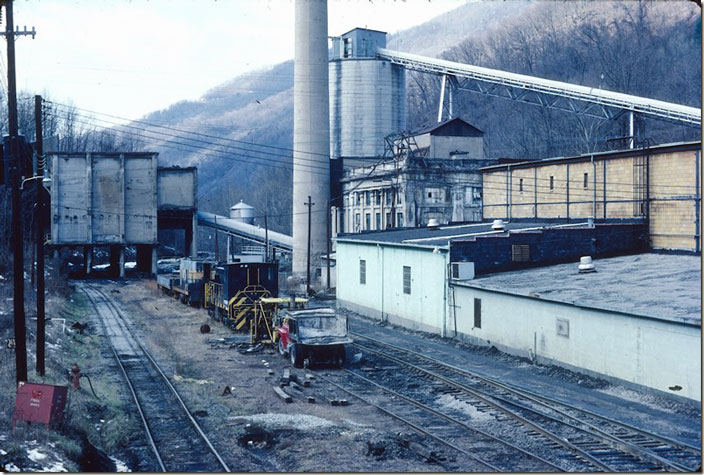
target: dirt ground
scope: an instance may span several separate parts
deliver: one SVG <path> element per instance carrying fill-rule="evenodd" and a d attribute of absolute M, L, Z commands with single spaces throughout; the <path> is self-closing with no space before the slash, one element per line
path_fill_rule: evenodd
<path fill-rule="evenodd" d="M 210 319 L 205 310 L 189 307 L 160 292 L 153 280 L 104 283 L 104 290 L 115 298 L 173 382 L 233 471 L 398 472 L 427 472 L 462 471 L 461 460 L 453 460 L 452 455 L 413 434 L 410 429 L 351 396 L 330 389 L 320 380 L 313 380 L 310 388 L 304 388 L 305 394 L 315 396 L 316 404 L 308 404 L 303 394 L 288 405 L 274 393 L 284 369 L 290 367 L 289 361 L 270 349 L 248 354 L 239 352 L 236 343 L 248 341 L 247 335 L 237 335 L 221 324 Z M 662 434 L 698 445 L 701 440 L 701 413 L 698 407 L 634 390 L 552 366 L 533 365 L 523 359 L 503 354 L 492 348 L 473 347 L 440 339 L 431 335 L 391 328 L 355 317 L 350 324 L 357 332 L 388 339 L 402 346 L 414 342 L 426 352 L 456 365 L 469 365 L 491 377 L 513 381 L 536 392 L 554 395 L 566 401 L 641 427 L 655 429 Z M 419 442 L 449 458 L 441 464 L 429 462 L 402 443 L 403 439 Z M 326 398 L 347 398 L 349 406 L 330 406 Z M 199 327 L 208 323 L 212 332 L 202 335 Z M 302 376 L 305 370 L 293 370 Z M 232 394 L 223 394 L 227 386 Z"/>
<path fill-rule="evenodd" d="M 108 285 L 106 290 L 119 301 L 124 311 L 134 322 L 150 349 L 181 394 L 233 471 L 262 471 L 373 472 L 392 471 L 413 472 L 444 471 L 449 467 L 426 462 L 420 455 L 405 448 L 399 441 L 404 438 L 416 440 L 406 427 L 381 414 L 377 410 L 343 394 L 331 394 L 323 389 L 321 381 L 314 381 L 305 391 L 316 398 L 315 404 L 309 404 L 305 397 L 297 398 L 290 404 L 283 402 L 274 392 L 284 369 L 290 367 L 288 360 L 270 350 L 251 354 L 243 354 L 228 345 L 210 343 L 220 338 L 233 338 L 233 332 L 210 319 L 205 310 L 188 307 L 160 292 L 153 281 L 135 281 Z M 348 399 L 348 406 L 331 406 L 324 397 Z M 210 324 L 211 334 L 200 334 L 200 325 Z M 223 395 L 226 386 L 231 388 L 232 394 Z"/>

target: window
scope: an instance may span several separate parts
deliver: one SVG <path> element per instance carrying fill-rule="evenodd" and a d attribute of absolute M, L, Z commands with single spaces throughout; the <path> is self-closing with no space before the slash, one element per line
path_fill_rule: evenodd
<path fill-rule="evenodd" d="M 360 218 L 360 213 L 355 213 L 355 217 L 354 228 L 355 232 L 359 232 L 360 230 L 361 223 Z"/>
<path fill-rule="evenodd" d="M 512 262 L 530 262 L 530 248 L 528 244 L 513 244 L 511 247 L 512 254 L 511 258 Z"/>
<path fill-rule="evenodd" d="M 554 190 L 554 176 L 550 176 L 549 181 L 549 188 L 551 191 Z"/>
<path fill-rule="evenodd" d="M 386 214 L 386 227 L 388 228 L 392 226 L 391 219 L 391 214 L 392 213 L 388 212 Z"/>
<path fill-rule="evenodd" d="M 396 192 L 396 203 L 399 204 L 402 202 L 402 194 L 400 190 Z"/>
<path fill-rule="evenodd" d="M 356 194 L 355 192 L 356 198 L 356 204 L 359 205 L 361 204 L 361 195 L 358 191 Z"/>
<path fill-rule="evenodd" d="M 365 213 L 365 230 L 370 230 L 371 228 L 371 218 L 370 213 Z"/>
<path fill-rule="evenodd" d="M 411 267 L 409 266 L 403 266 L 403 293 L 406 294 L 411 294 Z"/>
<path fill-rule="evenodd" d="M 474 298 L 474 322 L 473 327 L 476 328 L 481 328 L 481 300 L 482 299 Z"/>
<path fill-rule="evenodd" d="M 560 318 L 556 318 L 556 332 L 558 336 L 563 336 L 561 337 L 569 338 L 569 320 Z"/>
<path fill-rule="evenodd" d="M 584 173 L 584 177 L 583 186 L 584 188 L 588 188 L 588 173 Z"/>
<path fill-rule="evenodd" d="M 404 224 L 403 219 L 403 213 L 398 213 L 397 216 L 397 227 L 403 227 Z"/>
<path fill-rule="evenodd" d="M 364 260 L 360 259 L 359 264 L 359 283 L 363 285 L 367 284 L 366 283 L 366 260 Z"/>
<path fill-rule="evenodd" d="M 381 222 L 381 213 L 377 212 L 375 215 L 375 223 L 376 227 L 375 228 L 376 230 L 380 230 L 382 229 Z"/>
<path fill-rule="evenodd" d="M 343 52 L 343 58 L 347 58 L 352 56 L 352 39 L 350 38 L 345 38 L 343 43 L 344 47 Z"/>
<path fill-rule="evenodd" d="M 380 206 L 381 204 L 381 192 L 380 190 L 376 190 L 374 191 L 375 205 Z"/>
<path fill-rule="evenodd" d="M 370 205 L 370 195 L 369 191 L 365 191 L 364 193 L 364 197 L 365 205 Z"/>
<path fill-rule="evenodd" d="M 524 191 L 523 186 L 523 178 L 520 178 L 519 181 L 519 191 L 522 192 Z"/>
<path fill-rule="evenodd" d="M 386 190 L 386 204 L 387 206 L 391 206 L 392 196 L 392 190 L 390 189 L 388 190 Z"/>

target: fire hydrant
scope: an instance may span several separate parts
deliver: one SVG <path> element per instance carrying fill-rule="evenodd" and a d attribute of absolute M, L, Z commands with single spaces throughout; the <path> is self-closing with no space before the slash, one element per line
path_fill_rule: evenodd
<path fill-rule="evenodd" d="M 79 366 L 76 364 L 74 364 L 71 369 L 69 376 L 72 382 L 73 387 L 76 389 L 80 389 L 80 385 L 79 381 L 82 376 Z"/>

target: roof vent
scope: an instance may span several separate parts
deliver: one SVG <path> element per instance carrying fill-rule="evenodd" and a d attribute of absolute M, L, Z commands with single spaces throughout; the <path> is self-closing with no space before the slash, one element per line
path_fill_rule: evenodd
<path fill-rule="evenodd" d="M 584 256 L 580 258 L 580 263 L 578 267 L 580 273 L 587 273 L 596 272 L 595 265 L 593 264 L 591 256 Z"/>
<path fill-rule="evenodd" d="M 440 224 L 437 218 L 432 218 L 428 220 L 427 228 L 437 228 L 441 225 Z"/>
<path fill-rule="evenodd" d="M 492 221 L 491 229 L 497 231 L 501 231 L 505 230 L 505 224 L 501 219 L 497 219 Z"/>

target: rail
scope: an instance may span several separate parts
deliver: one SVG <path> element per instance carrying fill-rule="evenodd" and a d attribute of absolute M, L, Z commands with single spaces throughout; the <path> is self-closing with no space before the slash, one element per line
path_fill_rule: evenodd
<path fill-rule="evenodd" d="M 200 427 L 176 389 L 170 382 L 168 378 L 151 354 L 138 340 L 134 335 L 121 311 L 103 291 L 93 285 L 84 283 L 81 289 L 99 314 L 100 313 L 96 296 L 102 300 L 105 306 L 115 317 L 116 326 L 121 328 L 123 334 L 131 347 L 140 351 L 146 358 L 151 366 L 158 374 L 162 382 L 166 384 L 170 392 L 176 399 L 181 410 L 200 438 L 215 458 L 221 469 L 230 473 L 229 468 L 206 435 Z M 165 472 L 174 470 L 167 470 L 164 458 L 159 450 L 146 415 L 128 372 L 112 342 L 108 335 L 105 319 L 101 318 L 101 324 L 117 362 L 127 383 L 140 415 L 150 445 L 157 459 L 160 469 Z"/>
<path fill-rule="evenodd" d="M 355 345 L 407 366 L 412 366 L 414 370 L 439 378 L 458 388 L 471 393 L 476 397 L 489 397 L 491 405 L 502 406 L 506 411 L 508 406 L 513 406 L 527 412 L 536 413 L 541 417 L 563 424 L 599 440 L 617 450 L 671 471 L 692 471 L 701 464 L 701 450 L 688 444 L 651 433 L 580 408 L 496 381 L 463 368 L 457 367 L 423 354 L 354 332 L 356 340 Z M 453 373 L 474 379 L 485 385 L 499 389 L 500 393 L 489 393 L 472 388 L 409 362 L 409 356 L 423 360 L 436 367 L 445 369 Z M 669 460 L 652 449 L 654 444 L 661 446 L 661 452 L 669 454 L 678 460 Z M 557 414 L 559 418 L 526 406 L 525 402 Z M 359 339 L 367 340 L 375 346 L 372 348 L 359 344 Z M 390 355 L 380 350 L 382 346 L 394 351 L 394 355 Z M 509 399 L 511 395 L 519 396 L 524 403 Z M 596 425 L 601 424 L 611 428 L 610 432 Z M 500 405 L 492 401 L 501 401 Z"/>

